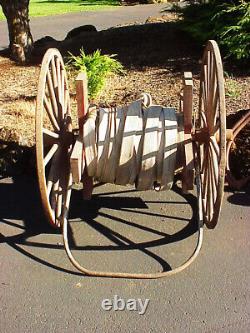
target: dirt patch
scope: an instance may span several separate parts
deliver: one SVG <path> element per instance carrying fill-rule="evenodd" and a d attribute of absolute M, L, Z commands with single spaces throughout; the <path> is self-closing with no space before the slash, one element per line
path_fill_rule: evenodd
<path fill-rule="evenodd" d="M 165 17 L 155 18 L 149 18 L 150 24 L 120 27 L 98 32 L 88 33 L 63 42 L 52 42 L 51 46 L 57 46 L 65 56 L 70 51 L 76 54 L 82 46 L 87 52 L 91 52 L 98 48 L 107 54 L 117 54 L 118 59 L 123 63 L 126 69 L 126 73 L 123 77 L 114 76 L 110 78 L 104 91 L 96 102 L 100 105 L 120 105 L 132 101 L 142 92 L 147 92 L 152 95 L 154 103 L 161 104 L 178 108 L 179 102 L 179 95 L 182 85 L 182 76 L 184 71 L 192 71 L 194 75 L 195 89 L 195 106 L 197 110 L 197 98 L 199 90 L 199 60 L 202 54 L 202 48 L 198 49 L 191 42 L 188 37 L 179 31 L 175 22 L 177 17 L 165 15 Z M 0 57 L 0 72 L 1 76 L 0 85 L 0 140 L 14 142 L 26 147 L 31 147 L 35 144 L 34 136 L 35 102 L 37 91 L 37 84 L 40 66 L 19 67 L 8 59 Z M 227 113 L 234 113 L 241 109 L 249 109 L 249 94 L 250 76 L 242 75 L 226 78 L 226 95 Z M 74 120 L 74 126 L 77 127 L 76 106 L 74 84 L 74 77 L 70 78 L 72 112 Z M 35 55 L 38 60 L 41 49 Z M 230 68 L 225 69 L 230 73 Z"/>

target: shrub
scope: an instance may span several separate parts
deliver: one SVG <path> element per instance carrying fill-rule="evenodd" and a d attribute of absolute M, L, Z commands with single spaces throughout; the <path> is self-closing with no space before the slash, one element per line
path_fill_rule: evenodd
<path fill-rule="evenodd" d="M 231 18 L 231 24 L 224 25 L 219 32 L 219 43 L 226 48 L 228 56 L 232 56 L 238 60 L 249 59 L 250 57 L 250 4 L 244 1 L 240 1 L 240 5 L 228 4 L 226 8 L 217 14 L 214 18 L 214 20 L 220 21 L 226 16 Z"/>
<path fill-rule="evenodd" d="M 110 75 L 115 73 L 120 74 L 125 73 L 122 64 L 118 60 L 114 59 L 115 55 L 102 55 L 100 50 L 96 50 L 93 54 L 86 55 L 82 48 L 79 56 L 75 56 L 70 53 L 70 55 L 67 64 L 70 68 L 72 68 L 78 72 L 86 72 L 88 80 L 88 86 L 89 98 L 93 99 L 98 96 L 104 87 L 107 79 Z"/>
<path fill-rule="evenodd" d="M 246 60 L 250 58 L 250 5 L 249 1 L 241 0 L 233 0 L 227 1 L 215 0 L 211 0 L 207 3 L 201 4 L 192 4 L 181 10 L 182 15 L 184 19 L 181 27 L 187 32 L 200 44 L 204 44 L 209 39 L 216 39 L 227 57 L 231 57 L 237 60 Z"/>

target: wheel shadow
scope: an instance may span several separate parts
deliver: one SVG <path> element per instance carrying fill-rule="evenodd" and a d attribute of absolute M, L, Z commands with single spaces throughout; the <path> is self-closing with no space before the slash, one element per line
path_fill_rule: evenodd
<path fill-rule="evenodd" d="M 69 228 L 69 240 L 71 248 L 76 250 L 99 251 L 118 251 L 138 250 L 157 261 L 162 267 L 163 272 L 172 269 L 167 261 L 160 256 L 153 253 L 152 248 L 184 240 L 194 234 L 197 230 L 196 215 L 197 217 L 197 204 L 195 196 L 191 194 L 183 195 L 180 189 L 175 185 L 173 189 L 177 194 L 181 195 L 192 208 L 192 219 L 181 218 L 163 214 L 156 214 L 160 217 L 169 218 L 187 222 L 183 228 L 174 234 L 167 234 L 148 226 L 144 226 L 123 218 L 115 216 L 109 210 L 129 212 L 136 214 L 156 215 L 146 211 L 147 203 L 160 202 L 152 200 L 147 202 L 137 197 L 133 197 L 134 190 L 126 190 L 123 192 L 119 192 L 119 196 L 111 196 L 115 193 L 103 193 L 94 195 L 92 200 L 87 203 L 82 203 L 81 191 L 72 191 L 72 196 L 69 219 L 75 218 L 79 218 L 89 226 L 112 242 L 112 245 L 76 246 L 75 241 L 74 234 L 71 221 Z M 65 273 L 79 275 L 83 274 L 60 267 L 30 252 L 28 248 L 63 249 L 63 245 L 34 241 L 30 238 L 40 235 L 60 234 L 60 230 L 50 227 L 45 218 L 41 205 L 38 185 L 35 177 L 27 176 L 15 176 L 12 180 L 8 179 L 0 179 L 1 183 L 0 188 L 0 221 L 2 225 L 6 225 L 2 229 L 6 230 L 6 226 L 11 228 L 18 233 L 13 236 L 5 236 L 1 231 L 0 236 L 0 243 L 5 243 L 20 253 L 41 264 Z M 125 236 L 109 227 L 98 222 L 96 218 L 100 216 L 114 220 L 118 223 L 132 227 L 137 230 L 157 235 L 157 239 L 151 241 L 135 243 L 129 237 Z M 127 194 L 131 191 L 131 196 L 122 196 L 123 193 Z M 103 208 L 108 208 L 109 213 L 103 212 Z M 167 201 L 162 201 L 161 204 L 167 204 Z M 144 209 L 143 213 L 140 209 Z"/>

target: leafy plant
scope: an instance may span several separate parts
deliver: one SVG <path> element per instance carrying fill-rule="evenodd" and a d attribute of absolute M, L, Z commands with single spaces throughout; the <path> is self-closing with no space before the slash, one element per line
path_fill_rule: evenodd
<path fill-rule="evenodd" d="M 211 0 L 207 3 L 199 4 L 192 4 L 181 10 L 183 18 L 182 26 L 183 30 L 187 32 L 200 44 L 204 44 L 209 39 L 216 39 L 227 57 L 230 57 L 236 60 L 244 61 L 250 58 L 250 5 L 249 1 L 243 0 L 233 0 L 227 1 L 215 0 Z"/>
<path fill-rule="evenodd" d="M 78 72 L 86 72 L 88 79 L 88 85 L 89 97 L 92 99 L 97 97 L 100 93 L 104 87 L 107 79 L 111 74 L 120 74 L 125 73 L 122 64 L 117 60 L 113 58 L 117 55 L 102 55 L 100 50 L 96 50 L 93 54 L 86 54 L 82 48 L 79 56 L 75 56 L 70 53 L 69 59 L 67 65 L 72 68 Z"/>
<path fill-rule="evenodd" d="M 230 24 L 223 26 L 219 33 L 219 41 L 221 45 L 226 47 L 228 56 L 232 55 L 238 60 L 250 58 L 250 4 L 244 1 L 240 1 L 240 4 L 236 5 L 232 3 L 233 4 L 228 4 L 226 8 L 217 14 L 214 18 L 214 20 L 222 20 L 225 15 L 231 18 Z"/>

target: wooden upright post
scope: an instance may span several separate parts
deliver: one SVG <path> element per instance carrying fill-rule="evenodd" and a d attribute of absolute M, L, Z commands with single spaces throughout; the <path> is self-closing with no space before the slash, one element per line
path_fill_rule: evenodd
<path fill-rule="evenodd" d="M 184 133 L 186 134 L 190 134 L 192 129 L 192 121 L 193 101 L 193 84 L 192 73 L 190 72 L 184 72 L 184 79 L 183 102 L 184 122 Z"/>
<path fill-rule="evenodd" d="M 79 129 L 79 133 L 82 137 L 83 133 L 83 128 L 84 118 L 86 117 L 88 110 L 88 84 L 87 77 L 86 73 L 83 72 L 79 74 L 78 75 L 76 79 L 76 89 L 77 107 L 78 115 Z"/>
<path fill-rule="evenodd" d="M 70 163 L 71 161 L 71 168 L 74 182 L 79 183 L 82 179 L 83 185 L 83 197 L 85 201 L 91 199 L 93 188 L 93 178 L 88 176 L 86 168 L 84 148 L 83 143 L 83 127 L 85 119 L 86 119 L 89 107 L 88 98 L 88 90 L 87 85 L 88 85 L 86 73 L 80 73 L 76 79 L 76 90 L 77 106 L 79 129 L 79 135 L 76 140 L 71 156 Z"/>
<path fill-rule="evenodd" d="M 192 137 L 191 135 L 193 126 L 192 122 L 193 104 L 193 81 L 191 72 L 184 72 L 183 87 L 183 96 L 182 101 L 184 124 L 184 138 L 185 160 L 185 164 L 182 173 L 182 189 L 184 193 L 187 193 L 188 191 L 193 189 L 194 177 L 194 165 L 193 156 Z"/>

